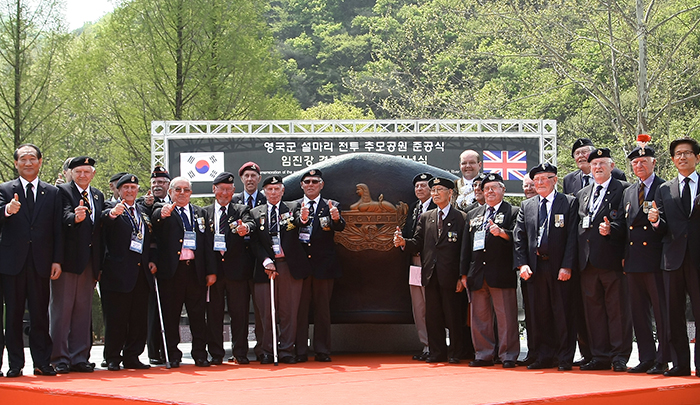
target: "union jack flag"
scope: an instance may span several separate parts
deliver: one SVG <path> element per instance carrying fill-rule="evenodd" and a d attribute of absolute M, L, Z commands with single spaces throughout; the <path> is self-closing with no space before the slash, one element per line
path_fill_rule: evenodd
<path fill-rule="evenodd" d="M 504 180 L 522 180 L 527 174 L 527 170 L 526 151 L 483 151 L 483 168 L 485 173 L 497 173 L 501 175 Z"/>

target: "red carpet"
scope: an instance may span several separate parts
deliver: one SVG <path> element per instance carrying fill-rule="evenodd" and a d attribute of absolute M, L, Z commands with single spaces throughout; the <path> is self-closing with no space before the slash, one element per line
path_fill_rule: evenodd
<path fill-rule="evenodd" d="M 171 370 L 159 367 L 144 371 L 129 371 L 111 372 L 99 370 L 92 374 L 72 374 L 49 377 L 27 376 L 15 379 L 0 378 L 0 397 L 3 403 L 42 403 L 79 405 L 98 404 L 134 403 L 259 404 L 272 401 L 288 404 L 385 404 L 390 403 L 413 404 L 441 404 L 446 403 L 475 404 L 510 403 L 521 404 L 550 403 L 583 404 L 700 404 L 700 377 L 675 378 L 606 372 L 559 372 L 554 369 L 543 371 L 531 371 L 522 366 L 507 371 L 498 366 L 472 369 L 465 363 L 456 366 L 443 364 L 433 365 L 412 361 L 408 355 L 334 355 L 332 363 L 309 362 L 295 365 L 261 365 L 254 363 L 244 366 L 226 364 L 205 369 L 187 365 Z"/>

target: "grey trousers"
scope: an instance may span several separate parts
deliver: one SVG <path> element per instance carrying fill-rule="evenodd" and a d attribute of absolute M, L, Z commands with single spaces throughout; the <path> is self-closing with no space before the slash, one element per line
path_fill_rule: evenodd
<path fill-rule="evenodd" d="M 517 297 L 515 288 L 491 288 L 484 280 L 482 288 L 476 291 L 471 291 L 472 300 L 470 305 L 472 338 L 476 354 L 475 358 L 479 360 L 493 360 L 495 345 L 494 327 L 493 323 L 495 318 L 497 322 L 499 348 L 498 355 L 502 361 L 516 361 L 520 352 L 519 337 L 519 327 L 517 319 Z"/>

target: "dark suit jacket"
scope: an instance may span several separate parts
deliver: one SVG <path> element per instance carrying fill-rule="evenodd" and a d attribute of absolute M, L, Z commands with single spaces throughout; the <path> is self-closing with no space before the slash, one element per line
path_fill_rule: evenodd
<path fill-rule="evenodd" d="M 90 185 L 90 191 L 92 195 L 91 208 L 94 214 L 94 225 L 88 216 L 82 221 L 76 224 L 74 209 L 78 206 L 82 198 L 75 183 L 73 181 L 58 186 L 62 204 L 63 213 L 62 217 L 63 229 L 65 239 L 64 262 L 61 270 L 69 273 L 82 274 L 88 262 L 92 262 L 93 279 L 98 279 L 100 271 L 100 266 L 103 256 L 101 225 L 101 214 L 104 208 L 104 194 Z"/>
<path fill-rule="evenodd" d="M 209 232 L 206 233 L 205 246 L 208 252 L 211 268 L 215 269 L 217 275 L 217 279 L 223 278 L 238 281 L 252 279 L 254 261 L 252 256 L 247 253 L 245 239 L 232 231 L 231 226 L 236 224 L 239 219 L 249 227 L 250 231 L 249 235 L 255 232 L 255 224 L 250 214 L 250 210 L 247 205 L 239 204 L 229 203 L 227 207 L 228 219 L 228 225 L 223 231 L 226 241 L 226 251 L 222 256 L 221 252 L 213 250 L 214 242 L 214 233 L 216 229 L 216 225 L 215 204 L 204 207 L 206 222 Z"/>
<path fill-rule="evenodd" d="M 438 237 L 437 226 L 438 208 L 425 212 L 420 218 L 413 237 L 406 239 L 406 250 L 411 254 L 421 253 L 422 277 L 422 285 L 426 287 L 433 276 L 437 277 L 440 287 L 454 290 L 459 279 L 460 269 L 460 256 L 463 233 L 465 228 L 466 214 L 453 206 L 450 206 L 449 212 L 443 220 L 443 230 L 440 237 Z"/>
<path fill-rule="evenodd" d="M 415 232 L 417 226 L 417 222 L 418 212 L 416 211 L 417 207 L 421 204 L 420 200 L 417 200 L 409 206 L 408 213 L 404 226 L 402 230 L 402 236 L 405 238 L 412 238 Z M 426 211 L 431 210 L 437 208 L 437 205 L 431 200 Z"/>
<path fill-rule="evenodd" d="M 625 189 L 619 212 L 624 212 L 626 225 L 623 229 L 626 240 L 625 260 L 624 271 L 629 272 L 649 272 L 660 271 L 662 251 L 662 235 L 654 231 L 653 227 L 648 220 L 647 215 L 639 205 L 638 197 L 639 189 L 639 181 Z M 645 201 L 653 201 L 656 191 L 665 181 L 656 175 L 645 197 Z"/>
<path fill-rule="evenodd" d="M 310 276 L 312 272 L 308 258 L 299 240 L 300 213 L 299 206 L 294 202 L 281 201 L 279 208 L 280 217 L 289 213 L 289 217 L 279 222 L 280 238 L 281 247 L 292 276 L 298 280 Z M 276 261 L 272 245 L 272 238 L 269 233 L 269 224 L 267 204 L 253 208 L 251 212 L 255 228 L 251 240 L 251 244 L 256 257 L 254 275 L 254 283 L 265 283 L 270 282 L 266 274 L 263 263 L 266 258 Z"/>
<path fill-rule="evenodd" d="M 247 203 L 244 199 L 244 192 L 238 192 L 240 193 L 235 193 L 232 198 L 232 203 L 239 204 L 247 205 Z M 267 201 L 265 196 L 263 195 L 261 191 L 258 191 L 255 201 L 253 205 L 255 207 L 266 204 Z"/>
<path fill-rule="evenodd" d="M 328 203 L 328 199 L 321 198 L 317 207 L 310 240 L 308 243 L 302 243 L 307 254 L 313 271 L 313 276 L 318 279 L 325 279 L 340 278 L 342 274 L 342 268 L 337 258 L 334 236 L 335 232 L 340 232 L 344 230 L 346 223 L 342 217 L 337 221 L 333 221 L 330 217 Z M 325 230 L 320 226 L 320 218 L 329 216 L 330 222 L 330 228 Z M 300 207 L 303 202 L 303 198 L 295 201 Z M 332 200 L 334 207 L 339 207 L 339 202 Z"/>
<path fill-rule="evenodd" d="M 158 251 L 157 276 L 163 279 L 170 279 L 175 275 L 179 262 L 185 229 L 181 218 L 176 207 L 172 212 L 170 216 L 166 218 L 161 217 L 162 206 L 156 204 L 152 219 L 152 223 L 156 238 Z M 207 249 L 205 245 L 205 234 L 209 231 L 205 223 L 205 215 L 202 208 L 189 204 L 190 217 L 195 220 L 194 230 L 196 234 L 197 247 L 194 252 L 195 256 L 194 261 L 198 279 L 202 285 L 206 285 L 206 275 L 215 274 L 215 269 L 209 267 L 206 263 Z"/>
<path fill-rule="evenodd" d="M 618 211 L 622 198 L 624 190 L 629 184 L 612 178 L 598 210 L 587 229 L 582 227 L 584 217 L 588 216 L 589 201 L 592 197 L 597 184 L 593 183 L 578 192 L 577 197 L 579 207 L 578 240 L 578 250 L 579 268 L 582 272 L 589 261 L 594 266 L 601 269 L 618 271 L 622 271 L 622 260 L 624 256 L 624 241 L 622 229 L 625 225 L 623 212 Z M 611 223 L 611 234 L 606 236 L 599 235 L 599 224 L 604 222 L 604 217 L 608 218 Z"/>
<path fill-rule="evenodd" d="M 576 260 L 577 248 L 578 206 L 576 197 L 556 192 L 550 212 L 548 230 L 549 260 L 553 269 L 557 270 L 563 268 L 575 270 L 577 266 Z M 514 240 L 514 267 L 518 268 L 523 265 L 528 265 L 534 274 L 537 270 L 537 240 L 538 236 L 540 199 L 536 197 L 522 201 L 513 234 Z M 563 226 L 556 226 L 555 215 L 563 215 Z"/>
<path fill-rule="evenodd" d="M 485 280 L 489 286 L 496 288 L 517 288 L 517 275 L 514 269 L 512 252 L 513 248 L 513 232 L 519 208 L 512 206 L 504 200 L 494 215 L 494 223 L 503 229 L 509 237 L 508 241 L 500 236 L 494 236 L 486 229 L 485 249 L 474 251 L 473 246 L 474 237 L 477 231 L 482 228 L 482 221 L 488 205 L 473 209 L 467 216 L 462 243 L 462 257 L 460 265 L 460 275 L 466 275 L 468 287 L 473 291 L 481 289 Z"/>
<path fill-rule="evenodd" d="M 61 200 L 56 187 L 40 180 L 35 191 L 36 200 L 32 218 L 29 214 L 24 190 L 19 179 L 15 179 L 0 185 L 0 274 L 13 275 L 18 275 L 24 266 L 31 246 L 32 255 L 37 273 L 42 277 L 50 277 L 52 263 L 63 263 L 64 243 L 61 224 L 62 212 Z M 5 217 L 5 207 L 14 197 L 16 193 L 22 206 L 17 214 Z"/>
<path fill-rule="evenodd" d="M 689 217 L 681 205 L 678 176 L 660 185 L 654 199 L 659 210 L 660 219 L 656 231 L 663 236 L 663 248 L 661 268 L 665 270 L 678 270 L 686 258 L 686 250 L 691 253 L 691 262 L 700 268 L 700 194 L 695 197 L 693 209 Z"/>
<path fill-rule="evenodd" d="M 582 172 L 580 169 L 568 174 L 564 177 L 563 182 L 563 193 L 575 196 L 583 187 Z M 613 168 L 612 177 L 622 181 L 626 181 L 626 175 L 621 170 L 617 168 Z M 590 185 L 593 181 L 592 177 L 589 183 Z"/>
<path fill-rule="evenodd" d="M 130 220 L 125 212 L 113 219 L 109 215 L 110 210 L 114 207 L 115 203 L 107 203 L 107 208 L 101 212 L 101 221 L 104 233 L 105 254 L 100 281 L 100 288 L 108 291 L 121 292 L 131 292 L 135 286 L 138 279 L 139 272 L 143 272 L 150 286 L 153 287 L 153 276 L 148 267 L 149 262 L 157 263 L 156 248 L 150 248 L 153 235 L 151 220 L 143 210 L 143 207 L 137 204 L 137 210 L 144 225 L 143 242 L 143 250 L 141 254 L 130 250 L 131 238 L 133 228 Z"/>

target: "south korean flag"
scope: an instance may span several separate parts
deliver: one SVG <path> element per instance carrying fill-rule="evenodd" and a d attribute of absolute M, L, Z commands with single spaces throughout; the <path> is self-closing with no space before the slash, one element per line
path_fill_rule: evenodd
<path fill-rule="evenodd" d="M 224 171 L 224 152 L 198 152 L 194 153 L 180 153 L 180 170 L 181 176 L 188 178 L 192 182 L 210 182 L 220 173 Z"/>

